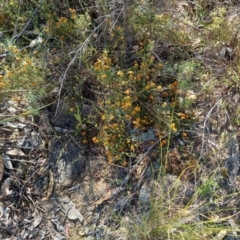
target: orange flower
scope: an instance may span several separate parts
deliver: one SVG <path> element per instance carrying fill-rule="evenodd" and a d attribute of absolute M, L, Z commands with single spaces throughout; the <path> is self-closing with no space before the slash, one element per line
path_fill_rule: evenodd
<path fill-rule="evenodd" d="M 160 145 L 162 147 L 166 145 L 167 143 L 168 142 L 164 139 L 165 140 L 161 140 Z"/>
<path fill-rule="evenodd" d="M 176 125 L 175 127 L 175 123 L 171 123 L 170 126 L 171 130 L 174 132 L 178 131 L 177 130 Z"/>
<path fill-rule="evenodd" d="M 122 164 L 122 166 L 126 167 L 128 164 L 125 160 Z"/>
<path fill-rule="evenodd" d="M 131 92 L 128 88 L 125 92 L 125 94 L 129 95 Z"/>
<path fill-rule="evenodd" d="M 95 144 L 99 142 L 100 141 L 96 138 L 98 137 L 93 137 L 92 140 Z"/>
<path fill-rule="evenodd" d="M 139 112 L 140 112 L 141 109 L 140 106 L 136 106 L 134 109 L 134 111 Z"/>
<path fill-rule="evenodd" d="M 188 138 L 188 135 L 185 131 L 184 133 L 183 131 L 182 136 L 186 138 L 187 136 Z"/>

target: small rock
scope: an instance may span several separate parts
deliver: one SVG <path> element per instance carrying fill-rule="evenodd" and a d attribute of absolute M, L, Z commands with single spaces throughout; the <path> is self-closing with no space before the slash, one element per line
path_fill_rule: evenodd
<path fill-rule="evenodd" d="M 75 107 L 72 102 L 65 100 L 60 105 L 57 112 L 56 116 L 53 116 L 50 120 L 51 123 L 53 127 L 57 127 L 65 129 L 74 130 L 76 129 L 77 124 L 77 120 L 72 112 L 70 112 L 70 109 Z"/>
<path fill-rule="evenodd" d="M 54 174 L 55 172 L 55 181 L 57 188 L 70 187 L 76 179 L 80 174 L 80 173 L 84 171 L 85 163 L 85 158 L 81 153 L 81 148 L 73 142 L 69 141 L 70 140 L 65 137 L 61 137 L 61 139 L 52 139 L 50 146 L 50 150 L 49 159 L 50 165 L 53 169 Z"/>
<path fill-rule="evenodd" d="M 141 205 L 145 205 L 149 203 L 151 194 L 151 189 L 152 189 L 149 183 L 144 183 L 139 192 L 139 202 Z"/>

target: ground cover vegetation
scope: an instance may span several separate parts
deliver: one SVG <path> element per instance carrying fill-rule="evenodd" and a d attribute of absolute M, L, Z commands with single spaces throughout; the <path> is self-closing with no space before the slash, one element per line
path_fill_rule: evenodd
<path fill-rule="evenodd" d="M 73 116 L 77 122 L 73 135 L 89 151 L 97 151 L 105 156 L 107 163 L 130 169 L 141 161 L 141 156 L 146 156 L 150 159 L 148 163 L 151 170 L 151 195 L 147 207 L 140 206 L 138 210 L 131 210 L 123 216 L 118 216 L 122 234 L 128 239 L 235 239 L 239 234 L 239 204 L 238 171 L 231 159 L 235 150 L 229 151 L 238 136 L 239 116 L 239 34 L 239 7 L 237 1 L 146 1 L 109 1 L 105 0 L 85 1 L 29 1 L 5 0 L 0 3 L 0 96 L 2 103 L 10 100 L 19 102 L 24 106 L 21 115 L 32 109 L 40 109 L 50 104 L 57 110 L 63 100 L 67 103 L 67 112 Z M 83 109 L 87 104 L 95 113 L 83 118 Z M 191 193 L 187 194 L 183 188 L 186 184 L 190 184 Z M 168 185 L 169 175 L 175 175 L 174 180 Z M 229 187 L 232 183 L 236 188 Z"/>

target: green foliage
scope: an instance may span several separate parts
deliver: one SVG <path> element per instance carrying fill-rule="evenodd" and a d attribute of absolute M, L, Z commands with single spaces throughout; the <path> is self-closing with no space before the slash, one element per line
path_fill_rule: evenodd
<path fill-rule="evenodd" d="M 41 52 L 34 51 L 33 54 L 21 51 L 14 45 L 7 45 L 2 48 L 7 49 L 10 55 L 8 62 L 3 61 L 0 63 L 0 67 L 2 72 L 1 79 L 1 90 L 4 90 L 1 97 L 3 97 L 4 93 L 8 90 L 18 90 L 19 92 L 23 91 L 27 91 L 29 99 L 32 104 L 36 103 L 36 99 L 40 99 L 44 96 L 46 88 L 45 83 L 46 75 L 49 73 L 46 69 L 46 65 L 41 59 Z M 7 95 L 9 96 L 9 92 Z"/>
<path fill-rule="evenodd" d="M 146 8 L 142 9 L 142 5 L 136 6 L 133 5 L 128 8 L 127 16 L 122 24 L 115 23 L 111 20 L 107 19 L 106 28 L 111 40 L 106 42 L 106 48 L 94 63 L 94 67 L 93 71 L 96 77 L 96 80 L 101 87 L 99 89 L 104 92 L 104 97 L 98 101 L 102 111 L 101 119 L 102 123 L 100 126 L 99 136 L 94 137 L 93 142 L 103 144 L 109 162 L 117 162 L 120 164 L 127 165 L 127 159 L 134 157 L 141 152 L 141 146 L 146 145 L 146 133 L 149 136 L 148 141 L 152 144 L 159 140 L 159 149 L 167 143 L 164 137 L 168 135 L 169 130 L 173 132 L 177 132 L 181 121 L 190 118 L 190 115 L 180 111 L 177 94 L 178 85 L 179 81 L 175 77 L 166 82 L 165 76 L 166 70 L 172 73 L 175 72 L 172 60 L 176 57 L 176 54 L 169 52 L 167 57 L 168 61 L 166 65 L 159 61 L 158 53 L 156 47 L 157 41 L 166 39 L 173 44 L 177 44 L 179 49 L 189 38 L 178 29 L 177 22 L 168 15 L 158 15 Z M 190 67 L 185 71 L 183 71 L 184 66 L 180 64 L 179 69 L 179 76 L 186 79 L 178 79 L 182 82 L 190 82 L 196 65 L 190 62 L 185 64 Z M 184 54 L 180 53 L 178 58 L 182 58 Z M 130 47 L 129 42 L 134 42 L 134 45 Z"/>
<path fill-rule="evenodd" d="M 156 8 L 153 1 L 141 1 L 129 4 L 102 0 L 95 1 L 93 6 L 85 0 L 83 7 L 78 1 L 68 1 L 64 4 L 60 1 L 49 2 L 44 0 L 39 6 L 38 1 L 24 2 L 13 0 L 0 3 L 0 30 L 7 36 L 0 44 L 1 54 L 6 52 L 10 54 L 0 62 L 0 93 L 2 98 L 16 98 L 12 90 L 23 92 L 30 105 L 29 109 L 36 109 L 41 101 L 47 96 L 51 96 L 52 88 L 59 85 L 58 100 L 66 93 L 71 101 L 80 101 L 75 108 L 75 102 L 69 104 L 69 110 L 77 119 L 76 134 L 82 134 L 82 143 L 90 145 L 94 143 L 102 148 L 109 163 L 119 164 L 125 167 L 133 163 L 140 154 L 147 152 L 154 146 L 154 158 L 161 162 L 161 170 L 165 173 L 179 174 L 179 178 L 191 178 L 194 174 L 199 176 L 201 165 L 189 152 L 185 157 L 179 155 L 180 149 L 191 142 L 190 136 L 192 124 L 197 117 L 193 115 L 193 109 L 198 100 L 196 90 L 210 98 L 221 82 L 224 91 L 239 91 L 239 61 L 231 57 L 230 61 L 224 59 L 223 70 L 218 74 L 216 67 L 204 61 L 209 49 L 215 50 L 212 61 L 218 65 L 222 45 L 230 45 L 232 37 L 236 31 L 226 19 L 228 8 L 223 4 L 216 6 L 213 1 L 195 1 L 194 7 L 187 2 L 182 5 L 181 12 L 178 8 L 178 1 L 163 1 L 165 8 Z M 132 222 L 128 227 L 131 239 L 200 239 L 203 233 L 211 237 L 215 234 L 219 225 L 204 217 L 201 222 L 193 204 L 200 199 L 208 199 L 212 191 L 217 191 L 219 187 L 211 178 L 196 187 L 194 196 L 184 205 L 177 205 L 176 200 L 179 187 L 174 188 L 175 183 L 159 195 L 155 188 L 151 201 L 151 210 L 137 223 Z M 96 108 L 100 116 L 92 121 L 82 118 L 82 110 L 78 105 L 85 103 Z M 217 110 L 230 112 L 237 110 L 228 119 L 233 123 L 239 124 L 239 110 L 229 106 L 223 99 L 223 105 Z M 29 43 L 40 34 L 45 41 L 37 48 L 28 48 Z M 21 32 L 30 18 L 34 29 Z M 231 47 L 234 53 L 239 53 L 238 43 Z M 17 39 L 11 39 L 15 33 L 21 33 Z M 171 148 L 175 149 L 176 154 L 172 154 Z M 37 8 L 37 14 L 33 16 L 33 12 Z M 208 206 L 206 202 L 201 208 Z M 186 222 L 179 220 L 184 218 Z"/>
<path fill-rule="evenodd" d="M 83 126 L 82 119 L 80 111 L 79 106 L 77 106 L 77 113 L 75 114 L 74 115 L 77 121 L 76 129 L 77 131 L 82 130 L 82 124 Z"/>
<path fill-rule="evenodd" d="M 200 196 L 204 198 L 211 198 L 211 200 L 213 196 L 216 191 L 220 189 L 220 188 L 216 182 L 215 180 L 211 179 L 206 179 L 206 181 L 199 187 L 198 191 Z"/>
<path fill-rule="evenodd" d="M 85 40 L 91 24 L 90 15 L 86 12 L 83 14 L 77 14 L 75 9 L 71 9 L 67 10 L 69 11 L 69 16 L 68 18 L 63 16 L 62 17 L 58 17 L 57 13 L 48 13 L 46 16 L 48 20 L 46 25 L 45 28 L 45 32 L 50 36 L 56 37 L 61 39 L 62 40 L 70 40 L 74 39 L 76 42 L 76 40 L 80 43 Z"/>
<path fill-rule="evenodd" d="M 222 42 L 228 42 L 231 35 L 232 30 L 231 29 L 230 30 L 225 18 L 226 10 L 224 7 L 219 7 L 221 8 L 217 8 L 215 11 L 214 10 L 210 16 L 212 17 L 212 22 L 208 25 L 207 29 L 208 29 L 210 34 L 210 38 L 216 41 L 216 40 Z"/>

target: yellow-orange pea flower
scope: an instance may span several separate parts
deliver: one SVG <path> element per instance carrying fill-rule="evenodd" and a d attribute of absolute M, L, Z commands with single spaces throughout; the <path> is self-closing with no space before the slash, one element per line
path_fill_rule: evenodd
<path fill-rule="evenodd" d="M 125 74 L 121 71 L 119 71 L 118 70 L 117 75 L 121 77 L 122 76 Z"/>
<path fill-rule="evenodd" d="M 140 128 L 140 119 L 139 118 L 134 121 L 133 120 L 133 124 L 136 125 L 134 126 L 138 128 L 139 126 Z"/>
<path fill-rule="evenodd" d="M 141 109 L 140 106 L 136 106 L 134 109 L 134 111 L 139 112 L 140 112 Z"/>
<path fill-rule="evenodd" d="M 163 102 L 162 106 L 165 107 L 167 106 L 167 103 L 165 102 Z"/>
<path fill-rule="evenodd" d="M 109 118 L 111 120 L 112 120 L 116 117 L 114 115 L 110 115 Z"/>
<path fill-rule="evenodd" d="M 130 146 L 130 150 L 133 151 L 135 150 L 135 148 L 133 144 Z"/>
<path fill-rule="evenodd" d="M 125 94 L 130 94 L 131 92 L 128 88 L 125 92 Z"/>
<path fill-rule="evenodd" d="M 5 85 L 5 83 L 0 83 L 0 88 L 3 88 Z"/>
<path fill-rule="evenodd" d="M 178 131 L 177 130 L 176 125 L 175 127 L 175 123 L 171 123 L 170 126 L 171 130 L 174 132 Z"/>
<path fill-rule="evenodd" d="M 96 138 L 98 137 L 93 137 L 92 140 L 94 143 L 98 143 L 100 141 Z"/>
<path fill-rule="evenodd" d="M 12 74 L 9 72 L 7 72 L 5 76 L 8 77 L 10 77 Z"/>
<path fill-rule="evenodd" d="M 101 79 L 106 79 L 107 78 L 106 74 L 102 74 L 101 77 Z"/>
<path fill-rule="evenodd" d="M 134 111 L 131 112 L 131 115 L 134 115 L 138 113 L 134 110 Z"/>
<path fill-rule="evenodd" d="M 125 109 L 131 107 L 132 105 L 132 103 L 131 102 L 127 102 L 126 104 L 125 102 Z"/>
<path fill-rule="evenodd" d="M 137 76 L 137 80 L 140 81 L 141 79 L 141 74 L 138 74 Z"/>
<path fill-rule="evenodd" d="M 125 160 L 122 164 L 122 166 L 126 167 L 128 164 Z"/>
<path fill-rule="evenodd" d="M 118 128 L 118 124 L 116 123 L 112 125 L 112 128 Z"/>
<path fill-rule="evenodd" d="M 160 144 L 162 146 L 166 145 L 167 143 L 167 141 L 166 140 L 162 140 Z"/>
<path fill-rule="evenodd" d="M 103 69 L 108 70 L 106 69 L 110 69 L 111 68 L 107 65 L 105 65 L 104 64 Z"/>
<path fill-rule="evenodd" d="M 150 82 L 150 86 L 153 87 L 155 87 L 155 83 L 154 82 Z"/>
<path fill-rule="evenodd" d="M 125 116 L 127 120 L 130 120 L 131 118 L 131 116 L 129 115 L 127 115 Z"/>
<path fill-rule="evenodd" d="M 184 137 L 188 137 L 188 134 L 185 132 L 183 132 L 182 135 Z"/>
<path fill-rule="evenodd" d="M 15 54 L 19 52 L 19 50 L 18 49 L 14 49 L 13 51 Z"/>
<path fill-rule="evenodd" d="M 107 130 L 109 127 L 105 125 L 103 126 L 103 130 Z"/>
<path fill-rule="evenodd" d="M 184 119 L 189 118 L 187 117 L 189 116 L 184 113 L 178 113 L 178 116 L 182 119 Z"/>

